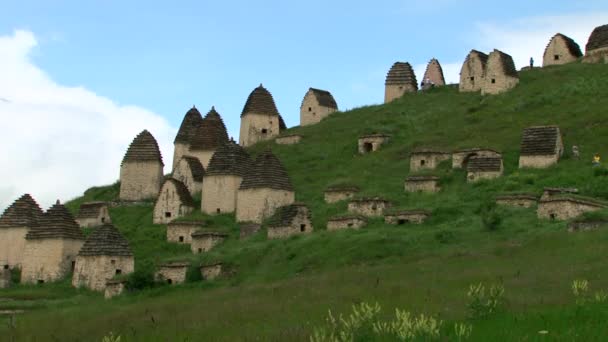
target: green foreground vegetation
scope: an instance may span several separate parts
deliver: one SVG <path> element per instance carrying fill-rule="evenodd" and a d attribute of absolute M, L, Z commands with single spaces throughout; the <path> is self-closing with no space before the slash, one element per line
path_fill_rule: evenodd
<path fill-rule="evenodd" d="M 289 129 L 305 137 L 299 145 L 286 146 L 262 143 L 249 150 L 254 155 L 270 145 L 287 169 L 296 190 L 296 199 L 309 205 L 313 214 L 314 234 L 269 242 L 264 231 L 242 241 L 232 215 L 208 217 L 196 211 L 191 217 L 208 220 L 208 229 L 229 232 L 229 239 L 206 255 L 191 255 L 189 247 L 165 242 L 166 226 L 152 224 L 152 204 L 111 208 L 112 221 L 130 242 L 136 258 L 136 273 L 128 277 L 131 292 L 106 302 L 101 294 L 70 288 L 70 281 L 34 286 L 19 285 L 0 292 L 0 310 L 26 310 L 13 319 L 0 314 L 0 339 L 19 341 L 99 341 L 111 332 L 127 341 L 249 340 L 306 341 L 317 327 L 324 326 L 328 311 L 347 314 L 356 303 L 380 303 L 383 318 L 393 317 L 396 307 L 417 314 L 431 315 L 445 322 L 443 335 L 453 340 L 453 322 L 465 322 L 472 326 L 471 340 L 601 340 L 607 335 L 608 303 L 577 304 L 571 288 L 574 279 L 587 279 L 594 290 L 608 289 L 607 230 L 567 233 L 567 223 L 537 219 L 535 209 L 493 207 L 493 197 L 500 193 L 517 192 L 541 193 L 543 187 L 577 187 L 582 195 L 608 200 L 608 169 L 590 167 L 594 152 L 608 157 L 605 139 L 608 135 L 608 66 L 575 64 L 521 72 L 520 84 L 509 92 L 494 96 L 460 93 L 453 85 L 407 96 L 386 105 L 370 106 L 334 114 L 317 125 Z M 463 170 L 452 170 L 449 161 L 432 173 L 441 177 L 442 191 L 436 194 L 415 194 L 403 192 L 403 181 L 409 174 L 409 152 L 418 146 L 450 150 L 483 146 L 503 152 L 505 175 L 496 180 L 467 184 Z M 346 203 L 325 204 L 322 190 L 336 184 L 359 185 L 363 196 L 381 196 L 392 201 L 395 208 L 432 210 L 432 217 L 421 225 L 388 226 L 380 218 L 370 220 L 368 226 L 358 231 L 327 232 L 324 227 L 329 216 L 346 213 Z M 520 134 L 525 126 L 555 124 L 562 130 L 566 152 L 559 165 L 543 170 L 518 170 Z M 193 265 L 186 284 L 173 287 L 151 283 L 155 264 L 170 260 L 191 260 L 194 266 L 207 261 L 223 261 L 231 275 L 209 283 L 200 280 Z M 471 318 L 467 305 L 469 285 L 479 283 L 501 283 L 505 289 L 505 309 L 483 318 Z M 357 136 L 370 133 L 390 133 L 391 141 L 375 154 L 357 155 Z M 83 196 L 67 203 L 74 213 L 83 201 L 117 199 L 119 184 L 88 189 Z M 578 145 L 581 155 L 579 161 L 568 154 L 572 145 Z M 607 217 L 608 212 L 601 211 L 592 216 Z"/>

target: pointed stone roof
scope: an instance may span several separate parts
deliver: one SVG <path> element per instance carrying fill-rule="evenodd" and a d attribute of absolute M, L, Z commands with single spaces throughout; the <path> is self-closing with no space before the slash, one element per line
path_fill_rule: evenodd
<path fill-rule="evenodd" d="M 281 115 L 279 115 L 279 131 L 282 131 L 287 129 L 287 127 Z"/>
<path fill-rule="evenodd" d="M 43 211 L 32 197 L 28 194 L 24 194 L 6 209 L 0 218 L 0 228 L 19 227 L 27 227 L 31 228 L 38 225 L 39 221 L 43 215 Z"/>
<path fill-rule="evenodd" d="M 436 85 L 440 86 L 445 84 L 445 80 L 442 69 L 441 65 L 437 59 L 434 58 L 429 61 L 423 79 L 424 82 L 428 79 Z"/>
<path fill-rule="evenodd" d="M 547 45 L 544 52 L 543 56 L 547 53 L 547 49 L 554 40 L 559 39 L 563 40 L 565 44 L 571 55 L 575 56 L 576 57 L 580 57 L 583 55 L 581 51 L 580 46 L 571 38 L 560 33 L 556 33 L 551 39 Z"/>
<path fill-rule="evenodd" d="M 102 208 L 107 206 L 107 202 L 101 202 L 97 201 L 99 202 L 86 202 L 81 204 L 79 210 L 79 214 L 78 212 L 77 218 L 81 219 L 88 218 L 97 218 L 99 215 L 99 213 Z"/>
<path fill-rule="evenodd" d="M 586 51 L 587 53 L 592 50 L 608 47 L 608 23 L 607 25 L 599 26 L 594 29 L 591 34 L 586 45 Z"/>
<path fill-rule="evenodd" d="M 190 150 L 210 150 L 215 149 L 228 141 L 228 136 L 226 128 L 222 119 L 218 112 L 212 107 L 195 131 L 195 132 L 190 141 Z"/>
<path fill-rule="evenodd" d="M 185 144 L 189 144 L 194 133 L 195 133 L 196 129 L 201 123 L 203 119 L 202 116 L 196 107 L 193 106 L 185 115 L 174 141 L 174 144 L 181 143 Z"/>
<path fill-rule="evenodd" d="M 532 126 L 524 129 L 520 149 L 520 155 L 552 155 L 558 153 L 557 149 L 557 145 L 560 134 L 559 126 Z"/>
<path fill-rule="evenodd" d="M 293 220 L 298 214 L 302 208 L 306 210 L 306 214 L 309 221 L 312 221 L 310 209 L 305 204 L 301 203 L 295 203 L 289 205 L 283 206 L 278 208 L 273 215 L 269 218 L 268 223 L 268 227 L 283 227 L 291 225 Z"/>
<path fill-rule="evenodd" d="M 33 228 L 27 233 L 26 238 L 30 240 L 35 239 L 67 239 L 84 240 L 85 238 L 74 218 L 64 205 L 63 206 L 58 200 L 42 217 L 38 226 Z"/>
<path fill-rule="evenodd" d="M 208 175 L 232 175 L 244 177 L 249 172 L 250 172 L 253 166 L 253 162 L 249 154 L 239 145 L 233 141 L 229 141 L 217 149 L 211 158 L 206 173 Z"/>
<path fill-rule="evenodd" d="M 239 189 L 271 188 L 271 189 L 292 191 L 294 190 L 286 170 L 285 169 L 278 158 L 268 149 L 258 156 L 250 172 L 245 175 Z"/>
<path fill-rule="evenodd" d="M 137 135 L 130 145 L 122 161 L 121 165 L 127 162 L 138 162 L 157 161 L 164 165 L 158 144 L 156 140 L 149 131 L 144 130 Z"/>
<path fill-rule="evenodd" d="M 270 92 L 260 84 L 260 86 L 254 89 L 249 96 L 244 107 L 242 112 L 241 117 L 248 113 L 253 113 L 271 115 L 271 116 L 280 115 L 277 109 L 273 98 Z"/>
<path fill-rule="evenodd" d="M 518 74 L 515 65 L 511 56 L 499 50 L 494 49 L 488 57 L 488 62 L 492 59 L 498 59 L 498 60 L 502 67 L 504 74 L 509 76 L 518 77 Z"/>
<path fill-rule="evenodd" d="M 471 158 L 470 158 L 467 164 L 467 172 L 497 172 L 501 171 L 502 161 L 502 157 L 486 157 L 476 156 Z"/>
<path fill-rule="evenodd" d="M 308 89 L 310 90 L 315 97 L 317 101 L 317 103 L 321 106 L 336 109 L 338 109 L 337 104 L 333 96 L 329 91 L 317 89 L 312 87 Z"/>
<path fill-rule="evenodd" d="M 198 182 L 202 182 L 203 178 L 205 174 L 205 170 L 202 164 L 199 160 L 200 159 L 188 156 L 183 156 L 182 159 L 187 163 L 189 168 L 191 171 L 194 181 Z"/>
<path fill-rule="evenodd" d="M 95 229 L 87 238 L 83 246 L 77 256 L 133 256 L 133 255 L 128 242 L 120 232 L 111 224 L 106 224 Z"/>
<path fill-rule="evenodd" d="M 465 65 L 467 61 L 474 57 L 477 57 L 482 63 L 485 69 L 485 66 L 487 62 L 489 56 L 486 54 L 480 51 L 473 49 L 469 52 L 469 53 L 466 58 L 465 63 Z"/>
<path fill-rule="evenodd" d="M 416 77 L 412 67 L 408 62 L 395 62 L 390 69 L 388 73 L 386 78 L 385 85 L 400 85 L 411 84 L 416 90 L 418 87 Z"/>
<path fill-rule="evenodd" d="M 164 182 L 161 188 L 160 192 L 162 192 L 168 184 L 172 184 L 176 188 L 176 192 L 182 204 L 188 206 L 194 207 L 194 202 L 190 193 L 186 186 L 180 181 L 173 178 L 167 178 Z"/>

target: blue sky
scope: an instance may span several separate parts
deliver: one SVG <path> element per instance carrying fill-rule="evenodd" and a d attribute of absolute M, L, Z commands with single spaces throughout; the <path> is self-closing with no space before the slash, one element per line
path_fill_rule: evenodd
<path fill-rule="evenodd" d="M 50 103 L 46 115 L 40 114 L 37 120 L 50 125 L 58 119 L 49 113 L 71 112 L 69 118 L 81 116 L 79 124 L 97 126 L 101 117 L 107 122 L 112 115 L 129 123 L 129 130 L 119 131 L 115 124 L 107 126 L 106 131 L 75 138 L 90 153 L 92 148 L 86 146 L 89 140 L 96 141 L 96 149 L 111 141 L 117 152 L 95 162 L 112 165 L 95 176 L 78 178 L 80 191 L 90 186 L 117 179 L 120 156 L 135 133 L 154 123 L 168 166 L 170 162 L 172 137 L 186 111 L 194 104 L 204 113 L 214 104 L 228 126 L 229 134 L 237 138 L 241 110 L 249 93 L 261 83 L 271 91 L 280 112 L 289 126 L 298 125 L 300 103 L 308 87 L 327 89 L 333 93 L 341 110 L 382 102 L 384 76 L 394 61 L 407 61 L 416 67 L 419 79 L 426 63 L 435 56 L 442 64 L 448 80 L 457 80 L 460 65 L 471 48 L 489 51 L 495 47 L 513 55 L 517 65 L 522 67 L 532 55 L 539 62 L 548 39 L 558 31 L 573 36 L 584 49 L 587 37 L 594 26 L 608 23 L 608 1 L 458 1 L 452 0 L 420 1 L 212 1 L 99 1 L 9 1 L 2 2 L 0 10 L 0 38 L 6 37 L 8 48 L 21 51 L 14 60 L 44 75 L 44 83 L 71 94 L 77 90 L 87 90 L 78 105 Z M 24 181 L 8 174 L 9 186 L 0 187 L 0 210 L 11 199 L 30 189 L 20 185 Z M 53 166 L 52 155 L 41 155 L 35 159 L 61 174 L 62 168 Z M 0 117 L 20 112 L 16 107 L 0 106 Z M 41 93 L 24 91 L 24 102 L 36 101 Z M 71 145 L 68 150 L 81 161 L 87 153 Z M 14 154 L 31 154 L 35 146 L 11 149 Z M 65 137 L 59 128 L 46 136 Z M 56 190 L 64 197 L 76 195 L 75 190 L 66 193 Z M 67 131 L 79 130 L 80 125 L 72 124 Z M 44 105 L 37 105 L 36 110 L 45 113 Z M 0 83 L 0 99 L 6 96 Z M 40 143 L 46 146 L 53 143 L 43 139 Z M 23 80 L 22 89 L 28 89 L 27 81 Z M 27 35 L 16 35 L 16 30 L 24 31 Z M 132 106 L 141 111 L 132 115 Z M 66 145 L 57 152 L 65 154 Z M 83 164 L 69 164 L 76 169 Z M 30 112 L 22 108 L 23 116 Z"/>

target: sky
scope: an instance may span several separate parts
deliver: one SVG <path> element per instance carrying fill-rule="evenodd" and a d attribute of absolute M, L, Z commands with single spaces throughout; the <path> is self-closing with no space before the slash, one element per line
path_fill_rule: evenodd
<path fill-rule="evenodd" d="M 135 1 L 104 0 L 78 1 L 3 0 L 0 4 L 0 200 L 1 211 L 24 193 L 31 193 L 45 209 L 57 200 L 66 201 L 79 195 L 89 187 L 114 183 L 118 179 L 121 160 L 130 142 L 142 129 L 148 129 L 158 140 L 165 163 L 165 174 L 170 172 L 173 140 L 185 113 L 194 104 L 204 115 L 213 105 L 223 117 L 230 136 L 238 139 L 241 111 L 250 92 L 261 83 L 272 93 L 278 108 L 289 127 L 299 125 L 299 107 L 305 93 L 310 86 L 331 91 L 341 110 L 382 103 L 384 90 L 384 79 L 389 68 L 396 60 L 413 64 L 419 82 L 429 59 L 438 58 L 448 83 L 457 83 L 462 63 L 471 48 L 487 52 L 496 48 L 512 55 L 518 68 L 524 67 L 532 56 L 538 65 L 548 41 L 557 32 L 571 36 L 583 49 L 593 27 L 608 23 L 608 1 L 497 1 L 457 0 L 297 1 Z"/>

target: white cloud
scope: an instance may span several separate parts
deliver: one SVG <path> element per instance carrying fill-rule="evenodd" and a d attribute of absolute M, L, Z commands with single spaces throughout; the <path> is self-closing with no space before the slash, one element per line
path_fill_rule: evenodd
<path fill-rule="evenodd" d="M 0 180 L 0 211 L 25 192 L 31 193 L 45 209 L 57 199 L 64 201 L 79 195 L 90 186 L 113 183 L 119 176 L 120 162 L 130 142 L 142 129 L 148 129 L 155 137 L 159 143 L 166 165 L 171 165 L 172 143 L 175 131 L 161 116 L 139 107 L 121 105 L 82 87 L 67 87 L 56 83 L 42 70 L 32 63 L 28 55 L 37 45 L 36 37 L 29 31 L 15 31 L 13 35 L 0 36 L 0 108 Z"/>

